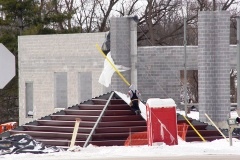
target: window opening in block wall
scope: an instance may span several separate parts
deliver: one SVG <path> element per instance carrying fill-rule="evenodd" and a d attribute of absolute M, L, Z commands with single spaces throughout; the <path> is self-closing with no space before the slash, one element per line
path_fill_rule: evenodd
<path fill-rule="evenodd" d="M 187 70 L 187 103 L 198 103 L 198 70 Z M 185 99 L 184 94 L 184 70 L 180 70 L 180 74 L 181 86 L 180 95 L 181 101 L 183 104 Z M 196 107 L 196 108 L 199 106 L 193 105 L 189 106 L 192 107 Z"/>
<path fill-rule="evenodd" d="M 55 96 L 54 104 L 55 108 L 66 108 L 68 107 L 67 90 L 67 73 L 65 72 L 55 72 L 54 75 L 54 98 Z"/>
<path fill-rule="evenodd" d="M 26 109 L 26 118 L 32 118 L 33 116 L 33 82 L 26 82 L 25 85 L 25 93 Z"/>

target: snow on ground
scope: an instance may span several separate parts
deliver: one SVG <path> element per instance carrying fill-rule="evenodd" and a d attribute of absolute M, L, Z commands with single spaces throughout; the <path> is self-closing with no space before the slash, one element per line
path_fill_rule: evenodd
<path fill-rule="evenodd" d="M 145 158 L 154 157 L 176 156 L 191 155 L 240 155 L 240 141 L 236 139 L 233 139 L 233 146 L 230 146 L 228 142 L 224 139 L 217 140 L 210 142 L 186 142 L 179 140 L 179 145 L 169 146 L 164 144 L 157 146 L 122 146 L 102 147 L 98 147 L 90 145 L 85 148 L 78 147 L 80 151 L 76 152 L 65 151 L 63 152 L 43 154 L 17 154 L 0 156 L 0 160 L 2 159 L 7 160 L 27 160 L 32 159 L 37 160 L 48 159 L 46 160 L 67 159 L 90 159 L 113 158 L 111 159 L 122 157 L 131 157 L 140 158 L 147 157 Z"/>
<path fill-rule="evenodd" d="M 18 154 L 6 155 L 0 156 L 0 160 L 41 160 L 45 159 L 50 160 L 58 160 L 77 159 L 81 160 L 86 159 L 101 159 L 108 158 L 112 159 L 122 157 L 134 157 L 134 159 L 146 157 L 146 158 L 153 157 L 164 157 L 168 156 L 175 157 L 173 156 L 200 155 L 240 155 L 240 140 L 234 138 L 232 147 L 227 140 L 223 138 L 224 139 L 217 140 L 210 142 L 186 142 L 179 139 L 178 141 L 179 145 L 169 146 L 164 144 L 152 146 L 146 146 L 148 145 L 140 146 L 122 146 L 100 147 L 94 146 L 90 144 L 88 147 L 84 148 L 75 145 L 75 152 L 69 151 L 64 151 L 55 153 L 41 154 L 32 154 L 28 153 L 24 154 Z M 191 111 L 187 116 L 196 119 L 199 117 L 198 112 Z M 176 111 L 181 114 L 185 114 L 185 111 Z M 236 112 L 231 114 L 234 116 L 237 116 Z"/>

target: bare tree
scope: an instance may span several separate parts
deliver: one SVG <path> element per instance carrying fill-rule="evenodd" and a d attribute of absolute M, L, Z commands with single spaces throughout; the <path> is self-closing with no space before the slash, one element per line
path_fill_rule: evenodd
<path fill-rule="evenodd" d="M 102 18 L 100 22 L 98 22 L 98 30 L 101 32 L 106 31 L 105 29 L 106 27 L 107 19 L 109 19 L 110 14 L 114 6 L 119 0 L 110 0 L 109 4 L 107 5 L 109 6 L 104 6 L 104 4 L 101 0 L 97 0 L 98 5 L 99 4 L 102 16 Z"/>
<path fill-rule="evenodd" d="M 91 1 L 85 0 L 80 0 L 80 4 L 77 10 L 76 11 L 76 23 L 81 27 L 83 32 L 92 32 L 97 31 L 101 32 L 109 30 L 108 20 L 110 16 L 113 11 L 113 8 L 119 0 L 111 0 L 107 2 L 108 1 L 96 0 Z"/>
<path fill-rule="evenodd" d="M 79 25 L 83 33 L 84 32 L 92 32 L 96 29 L 96 25 L 95 27 L 94 24 L 96 17 L 96 13 L 97 2 L 95 1 L 80 0 L 80 4 L 77 10 L 76 11 L 76 25 Z"/>
<path fill-rule="evenodd" d="M 155 43 L 154 37 L 153 22 L 153 16 L 152 18 L 153 14 L 153 0 L 149 0 L 148 3 L 148 4 L 145 11 L 145 20 L 149 30 L 149 34 L 150 38 L 149 38 L 153 46 Z"/>
<path fill-rule="evenodd" d="M 180 26 L 182 25 L 182 21 L 179 25 L 179 22 L 180 18 L 178 10 L 181 4 L 180 1 L 166 0 L 149 0 L 146 7 L 144 16 L 143 17 L 139 17 L 140 21 L 139 25 L 140 29 L 138 40 L 140 45 L 173 45 L 168 41 L 172 41 L 175 37 L 176 39 L 176 35 L 179 35 Z M 147 37 L 147 41 L 151 43 L 152 44 L 146 43 L 146 39 Z"/>
<path fill-rule="evenodd" d="M 211 10 L 216 11 L 217 9 L 224 10 L 228 10 L 233 4 L 237 4 L 240 2 L 237 0 L 211 0 L 213 1 L 209 0 L 197 0 L 197 2 L 199 5 L 199 9 L 200 11 L 207 10 Z"/>
<path fill-rule="evenodd" d="M 40 3 L 40 7 L 39 5 L 40 10 L 39 17 L 40 15 L 42 20 L 43 18 L 43 22 L 47 28 L 53 28 L 56 30 L 64 31 L 72 29 L 75 12 L 77 8 L 76 4 L 76 0 L 41 0 Z"/>
<path fill-rule="evenodd" d="M 76 23 L 81 27 L 84 32 L 94 32 L 96 31 L 101 32 L 108 31 L 110 26 L 109 20 L 111 16 L 115 16 L 118 17 L 137 14 L 139 13 L 139 6 L 138 8 L 136 4 L 141 0 L 109 0 L 111 1 L 95 0 L 91 1 L 85 0 L 81 0 L 81 2 L 77 10 L 76 11 Z"/>
<path fill-rule="evenodd" d="M 192 102 L 197 103 L 198 103 L 198 71 L 196 70 L 188 70 L 187 73 L 187 94 L 190 100 L 191 98 Z M 181 95 L 183 96 L 184 94 L 184 86 L 183 88 L 184 80 L 184 72 L 182 69 L 180 72 L 180 76 L 181 82 L 180 80 L 181 88 Z M 183 98 L 182 96 L 182 100 L 184 100 L 184 96 Z"/>
<path fill-rule="evenodd" d="M 74 12 L 75 8 L 74 7 L 74 0 L 65 0 L 66 8 L 67 11 L 69 16 L 68 15 L 67 21 L 67 25 L 66 23 L 67 28 L 71 29 L 72 27 L 71 28 L 72 24 L 72 16 Z"/>
<path fill-rule="evenodd" d="M 136 14 L 137 15 L 141 6 L 137 6 L 137 3 L 141 1 L 139 0 L 122 0 L 121 2 L 119 1 L 120 6 L 119 4 L 118 7 L 116 10 L 116 12 L 120 13 L 119 14 L 119 16 L 128 16 Z"/>

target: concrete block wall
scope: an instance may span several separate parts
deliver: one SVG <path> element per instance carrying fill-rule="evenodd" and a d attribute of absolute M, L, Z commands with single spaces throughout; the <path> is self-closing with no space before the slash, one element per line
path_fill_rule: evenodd
<path fill-rule="evenodd" d="M 180 78 L 180 71 L 184 69 L 184 46 L 155 46 L 153 47 L 138 47 L 138 88 L 142 93 L 144 101 L 150 98 L 173 98 L 176 102 L 180 108 Z M 197 70 L 197 56 L 198 46 L 187 46 L 187 70 Z"/>
<path fill-rule="evenodd" d="M 230 61 L 236 53 L 229 44 L 230 26 L 230 16 L 228 12 L 223 11 L 208 12 L 204 11 L 199 13 L 199 39 L 198 46 L 187 47 L 187 70 L 198 70 L 199 76 L 199 96 L 200 120 L 207 121 L 205 114 L 206 113 L 220 126 L 224 126 L 229 112 L 230 104 L 230 100 L 229 96 L 230 92 L 230 85 L 229 72 L 230 68 L 235 66 Z M 159 46 L 161 47 L 152 46 L 150 47 L 138 47 L 138 88 L 142 93 L 144 99 L 155 97 L 165 98 L 170 97 L 174 99 L 177 103 L 180 102 L 180 70 L 184 70 L 184 48 L 181 46 L 167 47 Z M 128 66 L 129 62 L 128 60 L 130 51 L 129 48 L 130 43 L 128 44 L 130 37 L 129 19 L 125 17 L 126 18 L 116 18 L 112 19 L 111 28 L 111 34 L 116 35 L 111 37 L 111 50 L 121 63 Z M 123 86 L 121 82 L 117 81 L 118 88 L 121 90 Z M 124 75 L 128 78 L 131 73 Z"/>
<path fill-rule="evenodd" d="M 114 60 L 115 64 L 122 65 L 126 67 L 130 67 L 130 53 L 131 49 L 130 42 L 130 22 L 131 18 L 127 17 L 123 18 L 115 17 L 110 19 L 111 25 L 110 29 L 111 37 L 111 52 L 113 60 Z M 112 80 L 111 89 L 119 91 L 123 93 L 127 93 L 128 89 L 128 85 L 123 81 L 117 73 L 114 73 Z M 129 84 L 131 81 L 131 71 L 129 70 L 130 71 L 120 72 Z"/>
<path fill-rule="evenodd" d="M 47 115 L 53 113 L 56 106 L 54 106 L 54 73 L 63 72 L 67 73 L 68 106 L 74 105 L 80 102 L 102 94 L 112 90 L 116 90 L 126 94 L 128 87 L 118 75 L 114 73 L 111 86 L 106 88 L 97 82 L 102 70 L 104 59 L 95 46 L 97 42 L 101 46 L 105 38 L 105 33 L 82 33 L 80 34 L 42 35 L 34 36 L 19 36 L 19 114 L 20 125 Z M 204 12 L 199 13 L 199 46 L 187 46 L 187 70 L 198 70 L 199 74 L 199 84 L 200 116 L 201 120 L 205 121 L 204 113 L 208 113 L 211 118 L 215 121 L 221 122 L 226 120 L 226 114 L 230 106 L 229 97 L 230 89 L 229 70 L 236 67 L 236 46 L 229 46 L 229 15 L 226 11 Z M 155 97 L 160 98 L 166 98 L 170 97 L 174 99 L 179 106 L 180 99 L 180 70 L 184 70 L 184 46 L 150 46 L 146 47 L 137 47 L 137 66 L 138 88 L 141 92 L 144 100 Z M 130 33 L 130 17 L 123 17 L 121 18 L 111 18 L 111 51 L 112 57 L 116 64 L 130 67 L 131 56 Z M 33 108 L 34 114 L 33 119 L 26 117 L 26 104 L 25 82 L 33 82 Z M 128 82 L 131 83 L 131 71 L 121 72 Z M 92 78 L 92 84 L 81 85 L 87 83 L 86 77 Z M 86 94 L 81 93 L 86 91 Z"/>
<path fill-rule="evenodd" d="M 88 34 L 82 33 L 80 34 L 72 34 L 50 35 L 42 35 L 20 36 L 18 39 L 19 45 L 19 119 L 20 125 L 47 115 L 52 114 L 57 106 L 54 106 L 54 94 L 54 73 L 61 72 L 67 72 L 68 107 L 80 103 L 79 100 L 87 100 L 105 93 L 105 88 L 97 81 L 100 75 L 103 67 L 104 57 L 97 51 L 96 46 L 97 42 L 101 46 L 105 38 L 105 33 L 92 33 Z M 33 110 L 34 114 L 33 118 L 26 118 L 26 106 L 25 83 L 27 82 L 33 82 Z M 79 76 L 78 78 L 79 73 L 87 73 L 88 77 L 92 77 L 92 83 L 91 81 L 92 91 L 90 86 L 81 85 L 81 87 L 89 87 L 80 89 L 79 88 Z M 82 98 L 83 94 L 78 92 L 81 90 L 84 91 L 90 89 L 92 92 L 86 92 Z"/>
<path fill-rule="evenodd" d="M 204 121 L 208 121 L 205 115 L 206 112 L 219 126 L 226 128 L 226 120 L 229 116 L 230 100 L 230 80 L 229 76 L 230 66 L 229 41 L 230 29 L 230 16 L 228 12 L 224 11 L 217 11 L 213 12 L 207 11 L 199 12 L 198 25 L 198 63 L 199 85 L 199 96 L 200 120 Z"/>

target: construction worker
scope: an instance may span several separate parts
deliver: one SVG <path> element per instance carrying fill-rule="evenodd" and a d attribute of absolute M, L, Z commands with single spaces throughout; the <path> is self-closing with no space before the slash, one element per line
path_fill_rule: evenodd
<path fill-rule="evenodd" d="M 236 123 L 239 124 L 240 122 L 240 117 L 236 117 Z"/>
<path fill-rule="evenodd" d="M 140 92 L 136 89 L 135 89 L 134 85 L 132 85 L 128 88 L 130 89 L 127 94 L 127 97 L 130 97 L 131 102 L 130 102 L 129 106 L 130 105 L 132 111 L 134 111 L 136 115 L 139 115 L 141 112 L 139 107 L 139 103 L 141 96 Z"/>

